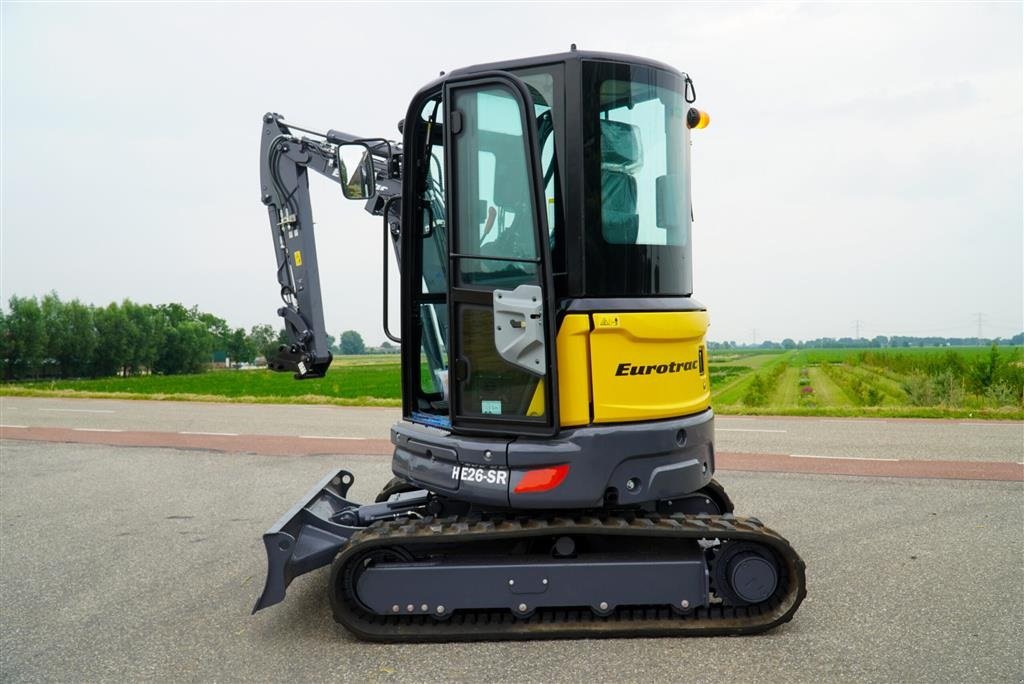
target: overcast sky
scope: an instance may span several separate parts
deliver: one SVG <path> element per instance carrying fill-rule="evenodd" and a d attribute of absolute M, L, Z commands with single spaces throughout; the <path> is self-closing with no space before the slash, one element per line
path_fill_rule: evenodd
<path fill-rule="evenodd" d="M 238 326 L 274 322 L 279 301 L 269 227 L 257 184 L 260 116 L 270 109 L 308 127 L 399 138 L 396 125 L 414 91 L 441 71 L 475 63 L 564 51 L 567 47 L 637 54 L 667 62 L 690 73 L 713 124 L 693 136 L 694 296 L 710 308 L 714 340 L 781 339 L 852 335 L 859 319 L 861 334 L 974 335 L 981 312 L 986 336 L 1011 335 L 1024 329 L 1022 4 L 788 4 L 475 4 L 389 5 L 14 4 L 2 3 L 2 296 L 57 293 L 100 305 L 126 297 L 143 302 L 196 304 Z M 311 180 L 329 332 L 355 328 L 372 344 L 380 343 L 380 223 L 323 178 Z"/>

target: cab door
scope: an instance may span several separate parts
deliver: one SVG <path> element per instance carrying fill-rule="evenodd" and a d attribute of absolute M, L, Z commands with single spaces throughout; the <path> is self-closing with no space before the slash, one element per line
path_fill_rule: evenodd
<path fill-rule="evenodd" d="M 462 432 L 551 435 L 558 429 L 552 290 L 547 218 L 532 97 L 525 83 L 505 72 L 491 72 L 448 82 L 445 86 L 445 151 L 448 182 L 450 284 L 449 311 L 451 350 L 451 415 L 453 427 Z"/>

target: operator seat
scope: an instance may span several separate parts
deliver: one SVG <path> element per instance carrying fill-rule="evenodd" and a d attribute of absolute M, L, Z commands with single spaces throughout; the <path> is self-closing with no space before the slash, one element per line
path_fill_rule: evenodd
<path fill-rule="evenodd" d="M 638 127 L 628 123 L 602 119 L 600 123 L 601 135 L 601 150 L 602 234 L 605 241 L 612 244 L 635 244 L 638 236 L 639 218 L 637 211 L 637 182 L 632 172 L 643 164 Z"/>
<path fill-rule="evenodd" d="M 519 259 L 535 257 L 533 219 L 530 212 L 530 187 L 528 181 L 521 172 L 519 159 L 513 155 L 503 154 L 498 157 L 496 165 L 493 201 L 499 210 L 497 222 L 494 229 L 497 234 L 493 241 L 482 246 L 481 252 L 489 256 L 510 257 Z M 506 213 L 511 213 L 514 217 L 509 225 L 504 225 Z"/>

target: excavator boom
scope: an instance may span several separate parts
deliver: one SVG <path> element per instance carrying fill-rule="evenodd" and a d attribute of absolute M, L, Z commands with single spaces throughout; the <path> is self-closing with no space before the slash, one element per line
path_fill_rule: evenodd
<path fill-rule="evenodd" d="M 267 208 L 277 265 L 277 276 L 283 305 L 278 310 L 290 343 L 281 346 L 274 358 L 267 360 L 271 370 L 294 372 L 296 379 L 318 378 L 325 374 L 332 360 L 332 353 L 328 347 L 321 292 L 314 224 L 309 193 L 308 171 L 312 170 L 341 185 L 344 166 L 339 151 L 343 145 L 364 147 L 364 163 L 371 176 L 363 185 L 367 211 L 375 215 L 383 215 L 386 208 L 397 225 L 398 203 L 388 201 L 400 195 L 400 145 L 381 139 L 366 139 L 333 130 L 321 134 L 286 123 L 278 113 L 267 113 L 263 119 L 260 159 L 261 199 Z M 295 136 L 293 129 L 315 136 Z M 393 241 L 397 247 L 397 230 Z"/>

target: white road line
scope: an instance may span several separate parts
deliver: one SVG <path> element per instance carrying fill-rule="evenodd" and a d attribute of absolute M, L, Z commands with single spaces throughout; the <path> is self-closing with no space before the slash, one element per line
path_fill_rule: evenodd
<path fill-rule="evenodd" d="M 884 458 L 862 457 L 848 457 L 832 456 L 812 455 L 792 454 L 788 457 L 795 458 L 820 459 L 837 460 L 875 461 L 895 462 L 900 460 L 896 458 Z"/>
<path fill-rule="evenodd" d="M 125 430 L 117 429 L 93 428 L 71 428 L 75 431 L 98 432 L 112 432 L 116 433 L 118 432 L 122 432 Z"/>
<path fill-rule="evenodd" d="M 1023 425 L 1016 423 L 1003 423 L 995 421 L 988 423 L 958 423 L 958 425 L 966 427 L 1013 427 L 1019 429 L 1024 429 Z"/>
<path fill-rule="evenodd" d="M 28 426 L 22 425 L 15 425 L 1 424 L 0 428 L 24 429 L 28 429 Z"/>
<path fill-rule="evenodd" d="M 862 424 L 886 424 L 888 421 L 873 419 L 836 419 L 829 418 L 825 419 L 819 419 L 815 422 L 824 423 L 839 423 Z"/>
<path fill-rule="evenodd" d="M 71 412 L 84 413 L 107 414 L 115 413 L 114 410 L 81 409 L 44 408 L 40 408 L 39 411 L 46 412 Z"/>
<path fill-rule="evenodd" d="M 337 440 L 366 440 L 369 438 L 363 437 L 349 437 L 327 436 L 304 435 L 300 435 L 299 438 L 302 439 L 314 439 Z"/>
<path fill-rule="evenodd" d="M 217 432 L 193 431 L 181 431 L 177 434 L 188 435 L 217 436 L 239 436 L 239 433 Z"/>
<path fill-rule="evenodd" d="M 730 428 L 716 428 L 716 432 L 743 432 L 766 433 L 786 433 L 788 430 L 766 429 L 752 429 Z"/>

